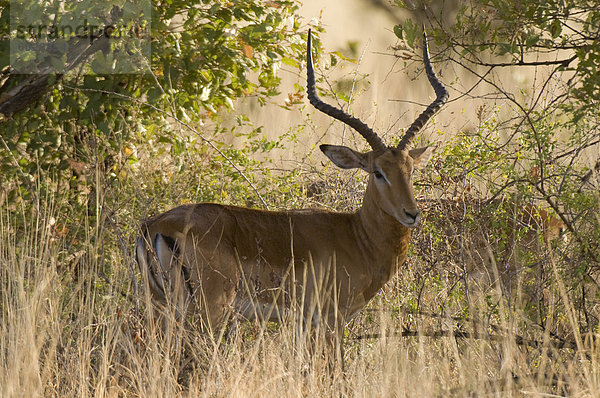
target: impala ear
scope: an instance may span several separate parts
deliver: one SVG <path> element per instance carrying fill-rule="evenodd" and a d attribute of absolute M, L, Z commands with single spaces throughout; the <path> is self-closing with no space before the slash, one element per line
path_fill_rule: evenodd
<path fill-rule="evenodd" d="M 432 156 L 434 152 L 437 148 L 437 146 L 430 146 L 428 147 L 417 148 L 409 150 L 409 154 L 413 160 L 413 167 L 416 169 L 421 169 L 425 168 Z"/>
<path fill-rule="evenodd" d="M 320 148 L 323 153 L 337 166 L 344 169 L 359 168 L 369 172 L 369 166 L 368 153 L 361 153 L 344 146 L 330 145 L 321 145 Z"/>

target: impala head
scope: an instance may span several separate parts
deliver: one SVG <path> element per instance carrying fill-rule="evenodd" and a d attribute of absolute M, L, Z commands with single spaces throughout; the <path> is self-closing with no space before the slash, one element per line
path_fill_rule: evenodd
<path fill-rule="evenodd" d="M 307 90 L 310 103 L 319 110 L 343 122 L 353 128 L 365 138 L 373 150 L 365 153 L 358 152 L 345 146 L 327 145 L 319 146 L 323 153 L 339 167 L 346 169 L 359 168 L 370 174 L 369 184 L 367 190 L 368 199 L 376 202 L 380 209 L 397 220 L 400 224 L 410 228 L 415 227 L 419 220 L 419 210 L 413 194 L 412 173 L 415 168 L 420 169 L 425 167 L 434 151 L 435 147 L 429 147 L 410 149 L 410 143 L 416 134 L 424 125 L 441 107 L 448 100 L 448 93 L 446 89 L 434 73 L 430 62 L 426 36 L 424 31 L 423 55 L 427 77 L 434 89 L 437 97 L 417 119 L 413 122 L 396 147 L 388 147 L 369 126 L 358 119 L 340 110 L 325 103 L 317 97 L 311 51 L 311 33 L 309 29 L 307 52 Z"/>

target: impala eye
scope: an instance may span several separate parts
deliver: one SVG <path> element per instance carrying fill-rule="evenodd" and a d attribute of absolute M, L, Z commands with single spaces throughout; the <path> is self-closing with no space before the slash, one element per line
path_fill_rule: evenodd
<path fill-rule="evenodd" d="M 374 172 L 374 176 L 378 179 L 383 179 L 384 177 L 382 173 L 380 171 L 376 170 Z"/>

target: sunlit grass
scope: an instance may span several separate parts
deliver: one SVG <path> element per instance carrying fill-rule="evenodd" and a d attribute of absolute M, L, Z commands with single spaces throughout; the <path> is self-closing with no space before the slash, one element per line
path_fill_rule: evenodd
<path fill-rule="evenodd" d="M 44 199 L 34 209 L 2 208 L 0 212 L 0 343 L 1 351 L 0 394 L 4 396 L 96 396 L 205 396 L 210 397 L 401 396 L 598 396 L 600 391 L 599 352 L 595 338 L 584 334 L 574 346 L 578 333 L 574 307 L 557 280 L 545 292 L 549 308 L 544 330 L 531 322 L 528 312 L 518 307 L 519 300 L 504 300 L 494 286 L 482 293 L 490 297 L 467 302 L 460 279 L 449 270 L 439 251 L 431 250 L 428 257 L 414 249 L 409 262 L 374 301 L 347 326 L 345 367 L 330 367 L 322 355 L 311 355 L 313 340 L 299 341 L 293 320 L 280 325 L 247 323 L 205 334 L 153 308 L 147 293 L 137 278 L 133 284 L 130 252 L 113 243 L 123 239 L 133 244 L 134 234 L 116 224 L 100 233 L 93 227 L 99 224 L 95 216 L 80 216 L 79 223 L 90 227 L 79 230 L 76 243 L 61 222 L 70 216 L 71 207 L 55 205 L 55 199 Z M 424 234 L 415 234 L 415 249 L 428 242 Z M 439 255 L 437 268 L 430 265 Z"/>

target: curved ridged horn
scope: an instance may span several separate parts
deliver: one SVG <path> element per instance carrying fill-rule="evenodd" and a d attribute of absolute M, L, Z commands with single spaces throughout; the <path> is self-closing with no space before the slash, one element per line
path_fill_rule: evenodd
<path fill-rule="evenodd" d="M 423 34 L 424 38 L 423 45 L 423 56 L 426 74 L 430 83 L 434 89 L 437 97 L 419 116 L 411 125 L 397 146 L 398 149 L 405 149 L 415 135 L 425 124 L 443 105 L 450 98 L 446 88 L 437 77 L 433 70 L 429 55 L 427 40 L 425 29 L 423 29 Z"/>
<path fill-rule="evenodd" d="M 371 128 L 360 120 L 348 114 L 341 110 L 323 102 L 317 95 L 316 88 L 311 49 L 312 45 L 311 32 L 309 28 L 307 47 L 307 93 L 309 101 L 315 108 L 328 115 L 346 124 L 354 129 L 364 137 L 372 148 L 374 152 L 379 153 L 384 152 L 387 148 L 383 142 Z"/>

